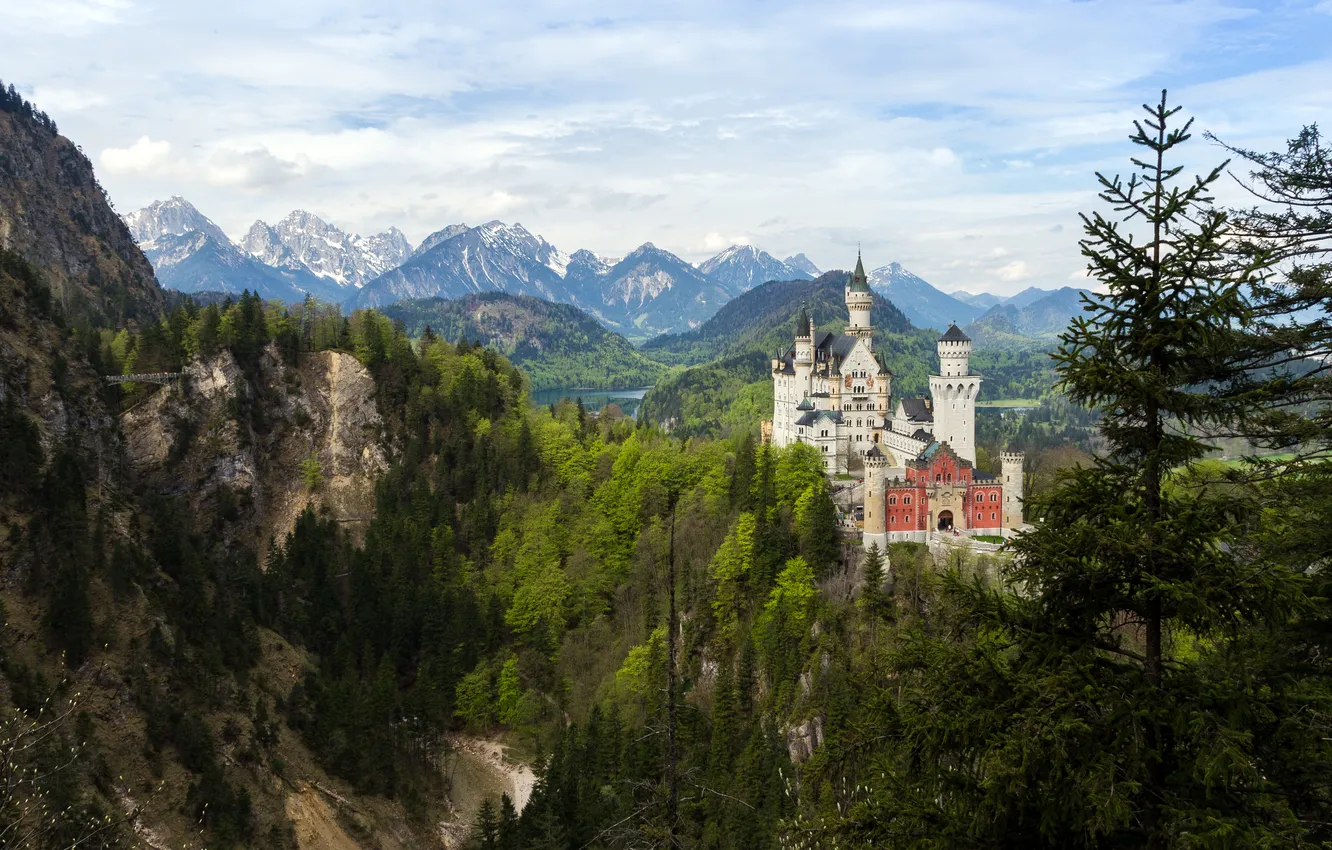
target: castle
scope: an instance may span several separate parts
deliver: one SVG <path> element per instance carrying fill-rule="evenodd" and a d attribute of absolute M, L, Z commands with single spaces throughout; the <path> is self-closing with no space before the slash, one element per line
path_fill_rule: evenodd
<path fill-rule="evenodd" d="M 845 333 L 816 332 L 806 308 L 797 317 L 794 345 L 772 361 L 774 412 L 770 427 L 771 442 L 779 447 L 802 441 L 817 448 L 828 474 L 846 473 L 858 461 L 864 468 L 864 545 L 925 540 L 933 530 L 1004 536 L 1021 525 L 1022 454 L 1003 452 L 999 477 L 975 468 L 975 404 L 983 378 L 968 371 L 972 340 L 954 324 L 938 339 L 939 374 L 929 377 L 929 398 L 901 398 L 892 408 L 892 373 L 875 353 L 870 315 L 873 297 L 860 257 L 844 293 L 849 317 Z"/>

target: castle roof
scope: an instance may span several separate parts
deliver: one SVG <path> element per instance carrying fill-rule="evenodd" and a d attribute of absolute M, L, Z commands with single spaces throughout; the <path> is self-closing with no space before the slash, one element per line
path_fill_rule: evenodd
<path fill-rule="evenodd" d="M 974 469 L 972 475 L 972 481 L 978 483 L 985 482 L 989 482 L 997 480 L 995 475 L 978 469 Z"/>
<path fill-rule="evenodd" d="M 797 406 L 797 410 L 805 411 L 815 409 L 813 402 L 807 397 L 804 397 Z"/>
<path fill-rule="evenodd" d="M 802 303 L 797 319 L 796 328 L 796 336 L 810 336 L 812 328 L 812 323 L 805 304 Z"/>
<path fill-rule="evenodd" d="M 884 453 L 879 449 L 878 445 L 873 445 L 869 451 L 865 452 L 865 457 L 877 459 L 885 458 Z"/>
<path fill-rule="evenodd" d="M 810 410 L 797 419 L 795 424 L 802 426 L 813 426 L 821 419 L 827 419 L 835 423 L 841 423 L 842 419 L 842 415 L 840 411 L 819 410 Z"/>
<path fill-rule="evenodd" d="M 850 286 L 851 291 L 858 292 L 870 292 L 871 290 L 868 284 L 867 276 L 864 270 L 860 253 L 858 250 L 857 264 L 851 279 Z"/>
<path fill-rule="evenodd" d="M 849 354 L 858 341 L 859 337 L 844 335 L 837 335 L 830 341 L 829 352 L 839 358 L 844 358 Z"/>
<path fill-rule="evenodd" d="M 927 443 L 933 439 L 933 435 L 924 429 L 918 429 L 911 435 L 912 439 Z"/>
<path fill-rule="evenodd" d="M 901 398 L 901 404 L 907 419 L 914 422 L 933 422 L 934 418 L 925 398 Z"/>
<path fill-rule="evenodd" d="M 970 342 L 971 340 L 955 323 L 951 323 L 946 332 L 939 338 L 939 342 Z"/>

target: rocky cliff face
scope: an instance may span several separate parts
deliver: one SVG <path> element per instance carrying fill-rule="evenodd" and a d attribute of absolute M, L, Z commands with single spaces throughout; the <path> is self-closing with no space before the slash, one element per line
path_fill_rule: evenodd
<path fill-rule="evenodd" d="M 355 530 L 373 513 L 373 480 L 388 467 L 383 423 L 376 407 L 373 379 L 352 355 L 328 350 L 304 356 L 299 366 L 289 366 L 271 345 L 262 355 L 258 377 L 251 382 L 229 352 L 191 363 L 180 386 L 167 387 L 120 417 L 130 465 L 157 489 L 189 497 L 197 517 L 208 517 L 234 503 L 248 508 L 248 522 L 230 524 L 233 533 L 256 535 L 263 553 L 269 541 L 281 543 L 307 505 L 328 512 Z M 236 411 L 258 404 L 263 407 L 263 428 L 259 430 Z"/>
<path fill-rule="evenodd" d="M 85 315 L 114 322 L 149 317 L 162 311 L 163 296 L 148 262 L 136 245 L 126 225 L 112 209 L 94 175 L 91 163 L 73 143 L 20 112 L 0 112 L 0 248 L 15 252 L 40 269 L 55 298 L 69 316 Z"/>

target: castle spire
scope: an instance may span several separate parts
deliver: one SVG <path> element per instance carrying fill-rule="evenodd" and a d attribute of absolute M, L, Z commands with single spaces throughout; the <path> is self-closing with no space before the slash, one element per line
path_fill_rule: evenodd
<path fill-rule="evenodd" d="M 852 291 L 865 292 L 869 292 L 870 288 L 868 284 L 868 280 L 863 265 L 863 261 L 859 250 L 858 249 L 857 263 L 852 276 L 850 287 Z"/>

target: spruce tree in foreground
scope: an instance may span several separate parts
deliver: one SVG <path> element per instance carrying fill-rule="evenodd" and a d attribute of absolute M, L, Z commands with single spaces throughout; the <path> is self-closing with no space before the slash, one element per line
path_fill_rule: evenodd
<path fill-rule="evenodd" d="M 1037 526 L 1014 542 L 1017 558 L 1004 574 L 1010 590 L 990 591 L 952 575 L 933 628 L 909 635 L 895 662 L 899 679 L 878 702 L 887 746 L 880 751 L 868 793 L 838 830 L 854 841 L 895 846 L 1061 847 L 1302 846 L 1325 841 L 1328 817 L 1286 782 L 1282 764 L 1324 755 L 1301 716 L 1318 705 L 1293 678 L 1258 678 L 1251 649 L 1278 634 L 1305 602 L 1303 577 L 1249 545 L 1247 520 L 1257 510 L 1247 493 L 1178 487 L 1175 472 L 1207 453 L 1198 431 L 1248 416 L 1260 395 L 1219 391 L 1235 380 L 1237 328 L 1250 318 L 1245 294 L 1261 281 L 1271 258 L 1260 252 L 1239 263 L 1227 254 L 1229 218 L 1211 205 L 1210 191 L 1224 166 L 1199 179 L 1181 180 L 1175 149 L 1190 137 L 1162 96 L 1131 138 L 1138 151 L 1129 180 L 1099 176 L 1102 200 L 1113 210 L 1084 217 L 1083 252 L 1104 295 L 1086 301 L 1055 355 L 1064 390 L 1073 401 L 1102 411 L 1108 452 L 1088 466 L 1066 471 L 1055 488 L 1030 505 Z"/>

